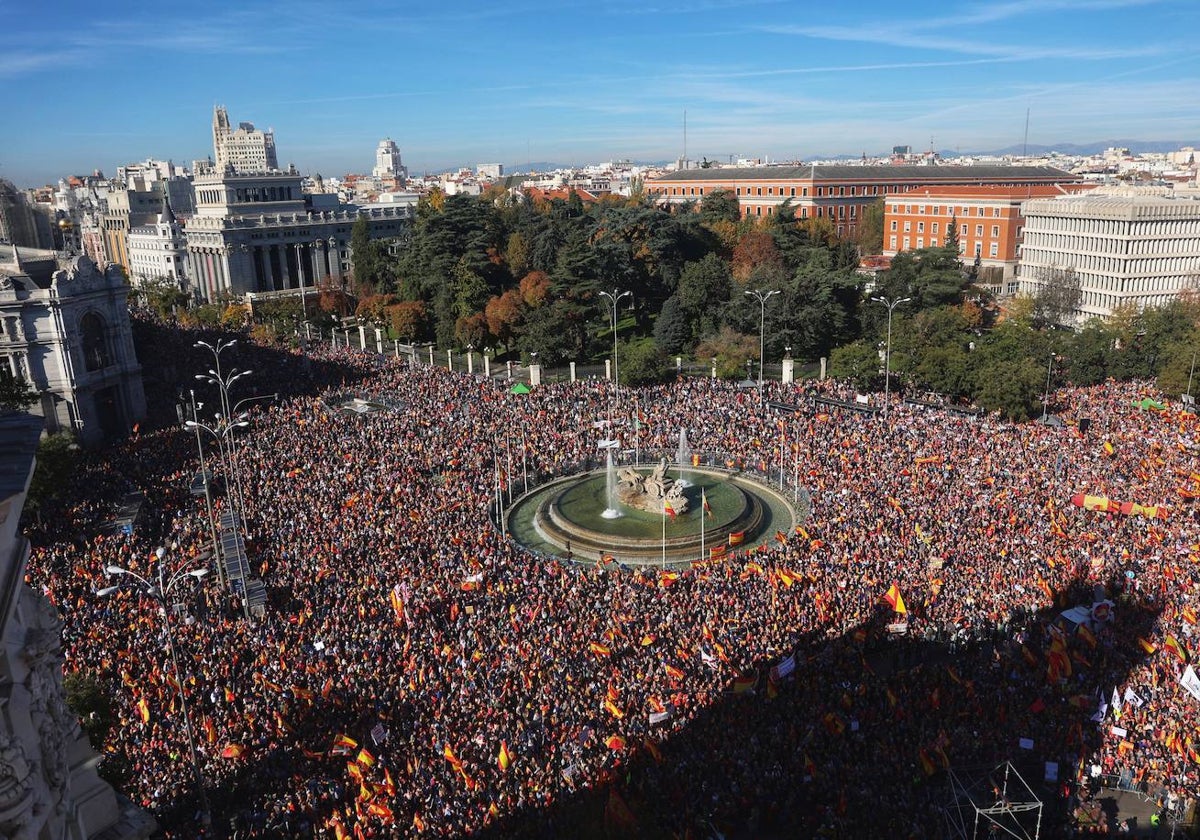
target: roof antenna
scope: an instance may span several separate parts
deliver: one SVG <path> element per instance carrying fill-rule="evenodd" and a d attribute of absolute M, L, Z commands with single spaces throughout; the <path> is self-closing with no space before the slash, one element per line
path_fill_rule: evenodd
<path fill-rule="evenodd" d="M 1027 106 L 1024 134 L 1022 158 L 1027 157 L 1028 136 L 1029 126 L 1030 110 Z"/>

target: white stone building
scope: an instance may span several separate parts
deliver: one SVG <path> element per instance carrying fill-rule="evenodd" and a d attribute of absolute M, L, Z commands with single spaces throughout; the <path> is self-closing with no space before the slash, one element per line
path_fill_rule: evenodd
<path fill-rule="evenodd" d="M 381 140 L 376 150 L 375 159 L 375 165 L 372 171 L 372 176 L 380 181 L 389 180 L 396 186 L 402 186 L 407 176 L 407 169 L 402 163 L 400 152 L 396 143 L 389 138 Z"/>
<path fill-rule="evenodd" d="M 413 216 L 411 206 L 361 208 L 336 204 L 336 196 L 323 195 L 316 198 L 330 200 L 335 209 L 321 209 L 301 188 L 302 176 L 294 171 L 246 174 L 211 172 L 198 174 L 194 182 L 197 210 L 186 226 L 189 260 L 188 275 L 195 298 L 212 302 L 222 296 L 315 289 L 325 280 L 337 288 L 346 288 L 351 270 L 350 235 L 357 216 L 366 215 L 370 221 L 372 238 L 389 238 L 401 235 Z"/>
<path fill-rule="evenodd" d="M 8 249 L 0 252 L 0 364 L 32 386 L 41 395 L 41 408 L 47 431 L 72 430 L 86 446 L 125 436 L 147 413 L 140 368 L 134 349 L 127 303 L 128 287 L 118 266 L 101 271 L 91 259 L 83 255 L 60 261 L 56 252 Z"/>
<path fill-rule="evenodd" d="M 186 237 L 183 228 L 175 217 L 169 201 L 164 201 L 162 211 L 154 223 L 132 228 L 127 237 L 128 243 L 130 283 L 135 286 L 143 285 L 147 281 L 165 277 L 173 280 L 181 289 L 186 286 L 188 257 Z"/>
<path fill-rule="evenodd" d="M 1168 188 L 1154 187 L 1099 188 L 1088 195 L 1026 202 L 1022 210 L 1025 220 L 1018 270 L 1021 293 L 1033 295 L 1058 273 L 1073 272 L 1080 282 L 1082 297 L 1076 320 L 1108 316 L 1119 306 L 1131 304 L 1140 308 L 1164 304 L 1185 289 L 1195 289 L 1200 283 L 1200 199 L 1173 196 Z"/>
<path fill-rule="evenodd" d="M 214 109 L 213 124 L 213 136 L 215 168 L 220 173 L 230 166 L 234 172 L 248 173 L 274 171 L 279 169 L 273 130 L 264 131 L 255 129 L 253 123 L 241 122 L 236 130 L 231 128 L 226 108 L 217 105 Z"/>

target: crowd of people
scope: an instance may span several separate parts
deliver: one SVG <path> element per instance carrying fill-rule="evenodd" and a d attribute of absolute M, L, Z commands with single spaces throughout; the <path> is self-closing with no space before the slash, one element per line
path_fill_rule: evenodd
<path fill-rule="evenodd" d="M 176 590 L 171 618 L 181 668 L 177 685 L 164 645 L 163 614 L 134 586 L 102 599 L 107 564 L 152 574 L 160 544 L 172 569 L 193 560 L 212 539 L 204 503 L 187 492 L 197 466 L 195 438 L 175 428 L 144 434 L 89 465 L 57 520 L 36 534 L 29 574 L 63 612 L 67 671 L 86 672 L 109 688 L 120 719 L 100 749 L 128 763 L 130 797 L 157 815 L 167 838 L 204 835 L 178 692 L 185 694 L 209 806 L 224 836 L 300 838 L 502 836 L 940 836 L 952 772 L 962 779 L 1013 760 L 1063 831 L 1072 830 L 1070 799 L 1101 780 L 1119 780 L 1176 804 L 1200 790 L 1200 702 L 1179 683 L 1196 640 L 1198 429 L 1192 414 L 1136 408 L 1148 384 L 1059 390 L 1054 406 L 1067 425 L 1013 424 L 892 401 L 888 415 L 812 406 L 812 396 L 852 397 L 835 383 L 767 384 L 766 400 L 731 383 L 700 379 L 615 394 L 607 382 L 561 383 L 511 395 L 508 382 L 343 349 L 310 351 L 354 380 L 255 408 L 223 477 L 243 490 L 249 561 L 270 592 L 264 617 L 247 619 L 213 576 Z M 514 446 L 541 477 L 594 457 L 599 438 L 614 433 L 644 451 L 672 450 L 681 425 L 694 451 L 729 453 L 739 467 L 797 461 L 811 502 L 808 520 L 759 548 L 671 573 L 535 557 L 503 536 L 488 514 Z M 129 536 L 88 530 L 102 504 L 131 480 L 161 512 L 159 522 Z M 1073 506 L 1078 493 L 1161 507 L 1154 518 Z M 387 404 L 380 412 L 340 412 L 327 398 L 336 391 Z M 768 401 L 801 409 L 778 415 Z M 630 418 L 615 429 L 597 419 Z"/>

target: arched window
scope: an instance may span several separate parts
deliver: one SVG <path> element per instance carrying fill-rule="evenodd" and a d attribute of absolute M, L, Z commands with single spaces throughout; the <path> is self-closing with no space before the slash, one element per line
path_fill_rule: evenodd
<path fill-rule="evenodd" d="M 111 361 L 105 335 L 105 323 L 101 316 L 93 312 L 84 316 L 80 323 L 85 369 L 90 372 L 100 370 L 110 365 Z"/>

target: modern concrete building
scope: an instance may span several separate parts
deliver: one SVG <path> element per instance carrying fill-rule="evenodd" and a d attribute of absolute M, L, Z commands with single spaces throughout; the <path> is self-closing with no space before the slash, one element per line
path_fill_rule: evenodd
<path fill-rule="evenodd" d="M 140 366 L 135 355 L 127 303 L 128 287 L 120 270 L 113 265 L 103 272 L 86 255 L 61 260 L 56 252 L 10 248 L 0 251 L 0 361 L 12 375 L 25 379 L 41 396 L 41 408 L 47 431 L 73 430 L 81 442 L 88 446 L 125 435 L 146 413 Z"/>
<path fill-rule="evenodd" d="M 1088 195 L 1029 201 L 1023 205 L 1025 221 L 1018 273 L 1021 293 L 1035 295 L 1048 281 L 1065 272 L 1073 273 L 1080 283 L 1082 299 L 1074 321 L 1108 316 L 1119 306 L 1131 304 L 1139 308 L 1164 304 L 1185 289 L 1200 289 L 1200 199 L 1175 195 L 1166 187 L 1100 187 Z"/>
<path fill-rule="evenodd" d="M 273 131 L 258 131 L 251 122 L 241 122 L 236 130 L 231 128 L 227 112 L 224 106 L 216 106 L 213 111 L 213 137 L 215 168 L 218 172 L 224 172 L 228 166 L 235 172 L 256 172 L 279 170 Z"/>
<path fill-rule="evenodd" d="M 189 259 L 188 276 L 197 300 L 213 301 L 225 296 L 315 288 L 323 282 L 345 289 L 352 269 L 350 237 L 354 222 L 361 214 L 369 218 L 372 238 L 388 238 L 400 235 L 412 219 L 412 208 L 406 205 L 364 208 L 337 204 L 335 195 L 317 197 L 332 200 L 328 209 L 301 190 L 302 176 L 294 171 L 283 172 L 237 173 L 215 171 L 197 174 L 194 183 L 198 211 L 186 226 Z"/>
<path fill-rule="evenodd" d="M 794 208 L 796 219 L 828 219 L 838 237 L 851 238 L 857 235 L 859 224 L 867 207 L 880 198 L 935 186 L 967 186 L 998 185 L 1010 187 L 1072 183 L 1079 179 L 1074 175 L 1051 167 L 990 165 L 964 166 L 938 165 L 808 165 L 735 168 L 688 169 L 671 173 L 645 182 L 647 192 L 668 203 L 700 202 L 714 191 L 725 190 L 737 198 L 743 216 L 763 217 L 771 215 L 787 202 Z"/>
<path fill-rule="evenodd" d="M 142 840 L 156 828 L 149 816 L 118 800 L 111 787 L 99 778 L 95 769 L 99 759 L 63 698 L 62 620 L 49 598 L 24 583 L 30 546 L 17 528 L 33 472 L 42 419 L 23 412 L 0 412 L 0 836 L 9 840 Z"/>
<path fill-rule="evenodd" d="M 186 285 L 188 256 L 186 236 L 172 209 L 169 201 L 163 200 L 162 211 L 153 224 L 132 228 L 128 234 L 129 264 L 129 278 L 132 285 L 139 286 L 150 280 L 165 278 L 173 280 L 182 290 Z"/>

